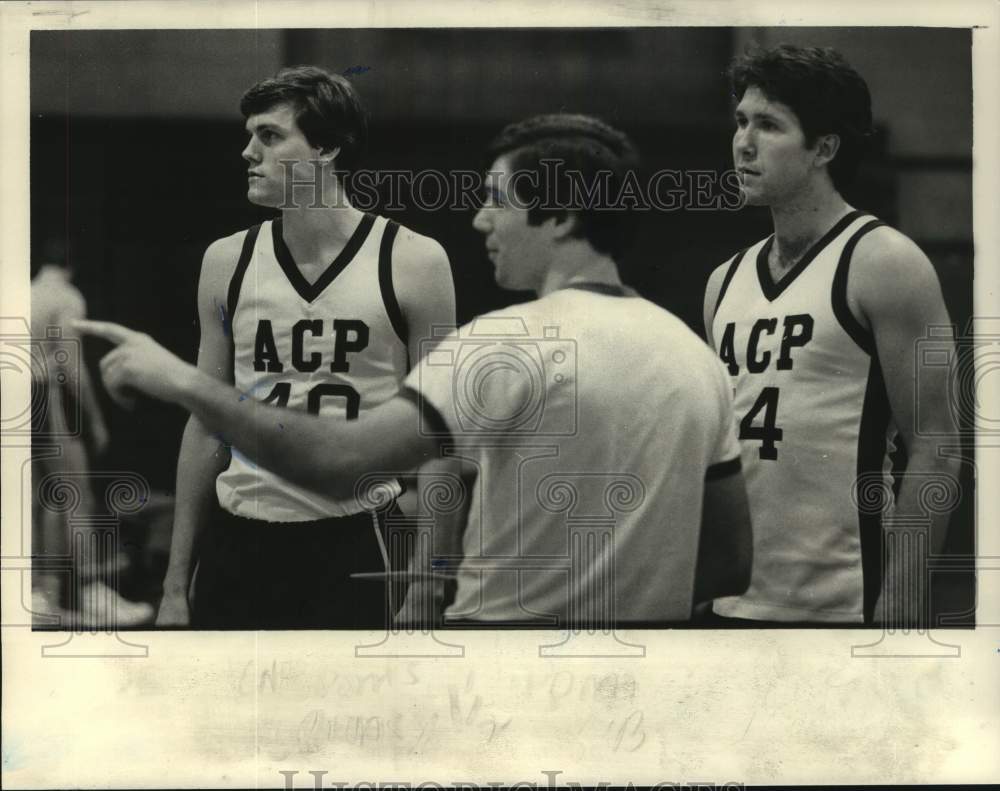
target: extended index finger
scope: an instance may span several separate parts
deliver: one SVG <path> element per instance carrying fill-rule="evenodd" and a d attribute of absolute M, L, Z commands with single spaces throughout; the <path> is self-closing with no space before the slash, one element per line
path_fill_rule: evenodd
<path fill-rule="evenodd" d="M 133 334 L 133 331 L 121 325 L 110 322 L 89 320 L 76 320 L 71 324 L 79 333 L 91 335 L 107 340 L 117 345 L 125 341 Z"/>

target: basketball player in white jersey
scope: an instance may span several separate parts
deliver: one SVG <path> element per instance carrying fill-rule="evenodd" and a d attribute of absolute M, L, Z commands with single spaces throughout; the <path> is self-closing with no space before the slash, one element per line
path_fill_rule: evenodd
<path fill-rule="evenodd" d="M 408 389 L 355 422 L 320 421 L 252 401 L 239 402 L 237 392 L 171 356 L 148 338 L 112 325 L 89 323 L 85 328 L 120 345 L 102 361 L 103 379 L 113 394 L 128 386 L 186 405 L 204 425 L 229 436 L 241 453 L 313 490 L 335 485 L 339 496 L 347 495 L 361 471 L 411 467 L 453 439 L 478 468 L 454 596 L 444 622 L 563 626 L 584 623 L 657 623 L 688 620 L 696 602 L 744 590 L 749 580 L 751 535 L 727 375 L 710 349 L 678 319 L 623 286 L 616 266 L 631 228 L 628 212 L 587 205 L 573 190 L 568 169 L 558 175 L 541 163 L 570 163 L 589 188 L 603 171 L 612 173 L 604 200 L 612 199 L 636 157 L 627 136 L 587 116 L 558 115 L 533 118 L 505 129 L 494 144 L 486 204 L 475 216 L 501 287 L 535 291 L 536 300 L 482 316 L 441 341 L 407 378 Z M 595 547 L 573 547 L 567 515 L 572 503 L 573 516 L 601 520 L 617 508 L 614 530 Z M 538 427 L 518 423 L 529 403 L 541 404 Z M 572 568 L 558 562 L 583 550 L 583 560 Z M 523 374 L 538 362 L 540 377 Z M 612 589 L 611 601 L 593 593 Z"/>
<path fill-rule="evenodd" d="M 935 270 L 911 239 L 846 203 L 840 191 L 856 171 L 872 121 L 868 85 L 835 50 L 783 45 L 737 58 L 731 70 L 736 124 L 732 151 L 746 203 L 770 207 L 775 233 L 733 257 L 711 274 L 705 297 L 705 331 L 731 374 L 755 534 L 754 568 L 750 588 L 744 595 L 715 601 L 713 612 L 739 626 L 739 619 L 756 622 L 858 623 L 879 620 L 887 597 L 912 615 L 919 603 L 898 598 L 922 570 L 891 549 L 883 570 L 884 528 L 880 514 L 859 506 L 852 487 L 886 470 L 893 441 L 905 444 L 909 470 L 924 474 L 956 475 L 955 462 L 939 457 L 936 442 L 913 430 L 916 398 L 923 414 L 936 415 L 935 433 L 952 432 L 945 369 L 915 370 L 917 342 L 931 326 L 949 323 Z M 895 514 L 921 516 L 918 487 L 927 478 L 904 478 L 895 503 Z M 947 516 L 938 514 L 932 527 L 931 551 L 942 547 Z"/>
<path fill-rule="evenodd" d="M 198 294 L 201 335 L 197 367 L 208 377 L 235 386 L 243 398 L 274 405 L 282 416 L 299 413 L 317 416 L 316 425 L 354 421 L 393 396 L 416 357 L 417 345 L 433 324 L 454 326 L 454 295 L 448 258 L 437 242 L 351 207 L 339 174 L 354 169 L 366 142 L 367 124 L 359 98 L 348 80 L 312 66 L 289 68 L 249 89 L 240 101 L 249 140 L 242 154 L 248 169 L 248 200 L 281 211 L 274 219 L 214 242 L 204 256 Z M 186 625 L 190 618 L 188 594 L 197 560 L 193 625 L 205 628 L 378 627 L 384 624 L 385 599 L 376 587 L 349 580 L 350 572 L 385 570 L 376 533 L 378 515 L 366 512 L 349 487 L 334 495 L 332 481 L 308 490 L 255 463 L 245 447 L 232 451 L 194 414 L 185 431 L 178 464 L 176 518 L 158 625 Z"/>

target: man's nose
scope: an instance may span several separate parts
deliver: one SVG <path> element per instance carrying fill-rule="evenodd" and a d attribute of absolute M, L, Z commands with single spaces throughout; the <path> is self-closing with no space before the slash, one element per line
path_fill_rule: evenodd
<path fill-rule="evenodd" d="M 252 138 L 241 153 L 242 158 L 248 162 L 254 162 L 259 161 L 254 140 Z"/>
<path fill-rule="evenodd" d="M 490 224 L 488 211 L 485 207 L 481 207 L 474 217 L 473 222 L 474 229 L 482 233 L 488 233 L 491 227 Z"/>
<path fill-rule="evenodd" d="M 752 134 L 748 129 L 738 129 L 735 135 L 734 142 L 734 148 L 737 154 L 742 158 L 752 159 L 755 150 L 755 146 Z"/>

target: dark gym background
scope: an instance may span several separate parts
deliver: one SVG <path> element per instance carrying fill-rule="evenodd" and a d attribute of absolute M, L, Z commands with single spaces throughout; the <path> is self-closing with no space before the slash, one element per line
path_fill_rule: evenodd
<path fill-rule="evenodd" d="M 724 71 L 729 60 L 749 43 L 772 44 L 782 41 L 837 47 L 868 80 L 880 138 L 849 199 L 912 236 L 930 257 L 938 272 L 952 320 L 963 330 L 972 311 L 971 38 L 969 30 L 904 28 L 826 29 L 637 28 L 581 29 L 33 31 L 31 35 L 31 215 L 33 251 L 48 237 L 65 238 L 91 317 L 112 320 L 149 333 L 183 358 L 194 361 L 198 341 L 196 287 L 201 256 L 209 242 L 274 214 L 251 206 L 245 199 L 244 131 L 237 100 L 248 86 L 286 65 L 313 63 L 350 76 L 370 112 L 371 132 L 366 169 L 483 169 L 485 144 L 507 122 L 540 112 L 568 111 L 595 114 L 628 132 L 639 145 L 646 169 L 723 172 L 731 166 L 732 109 Z M 727 212 L 690 208 L 643 213 L 641 230 L 622 272 L 629 284 L 700 331 L 704 283 L 714 266 L 771 231 L 766 210 Z M 101 392 L 112 435 L 111 451 L 96 467 L 141 472 L 158 491 L 171 493 L 185 413 L 146 401 L 134 413 L 119 410 Z M 471 229 L 472 211 L 407 209 L 385 213 L 444 244 L 453 266 L 461 323 L 484 311 L 525 297 L 495 288 L 479 234 Z M 936 611 L 954 613 L 972 609 L 972 574 L 941 574 L 932 580 Z M 973 508 L 971 465 L 965 465 L 963 504 L 953 518 L 948 551 L 972 554 Z M 133 594 L 154 599 L 161 569 L 151 567 Z M 88 341 L 87 353 L 92 366 L 104 347 Z"/>

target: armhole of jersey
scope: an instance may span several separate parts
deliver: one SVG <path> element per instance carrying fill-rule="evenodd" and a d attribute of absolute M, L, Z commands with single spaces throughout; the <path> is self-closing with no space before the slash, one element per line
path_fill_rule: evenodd
<path fill-rule="evenodd" d="M 227 320 L 230 330 L 229 334 L 232 338 L 231 330 L 244 276 L 251 260 L 256 241 L 261 225 L 257 224 L 248 229 L 243 244 L 238 262 L 231 278 L 227 294 L 227 303 L 228 315 Z"/>
<path fill-rule="evenodd" d="M 856 479 L 859 486 L 866 481 L 882 480 L 887 448 L 887 431 L 892 419 L 892 415 L 883 374 L 877 355 L 873 354 L 871 358 L 858 431 Z M 867 507 L 864 495 L 858 497 L 857 515 L 861 556 L 863 600 L 863 619 L 866 624 L 872 624 L 878 598 L 884 577 L 886 563 L 885 538 L 882 509 Z"/>
<path fill-rule="evenodd" d="M 407 370 L 412 366 L 409 358 L 408 335 L 407 327 L 394 289 L 392 275 L 392 251 L 394 241 L 400 226 L 392 220 L 387 220 L 382 236 L 379 253 L 379 280 L 382 297 L 389 319 L 398 337 L 407 350 Z"/>
<path fill-rule="evenodd" d="M 870 330 L 862 326 L 850 309 L 847 299 L 847 289 L 850 264 L 854 249 L 861 238 L 871 231 L 886 224 L 878 220 L 871 220 L 855 232 L 846 243 L 840 257 L 833 281 L 832 294 L 832 307 L 835 315 L 844 330 L 866 354 L 874 355 L 875 351 L 874 338 Z"/>
<path fill-rule="evenodd" d="M 713 318 L 717 313 L 723 299 L 739 265 L 747 250 L 745 248 L 735 256 L 726 273 L 712 314 Z"/>

